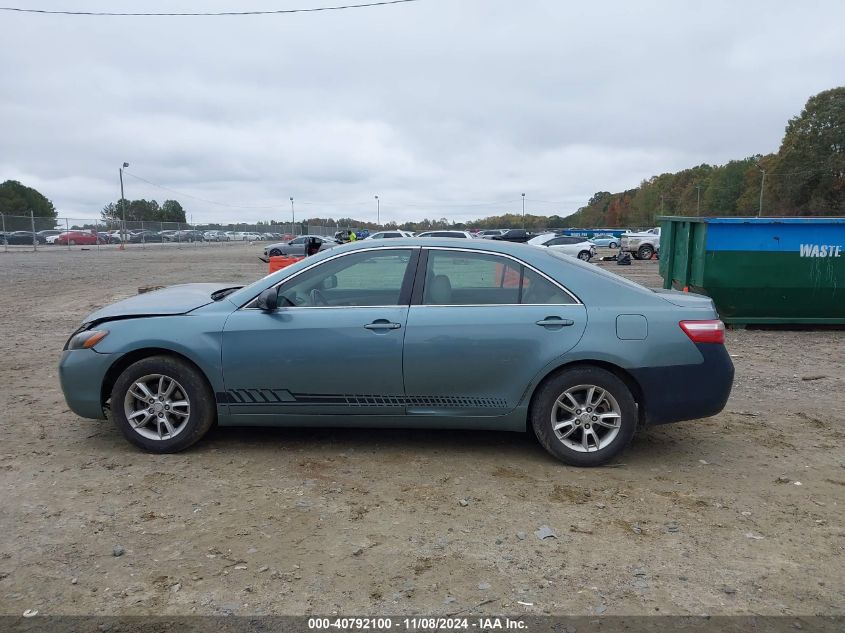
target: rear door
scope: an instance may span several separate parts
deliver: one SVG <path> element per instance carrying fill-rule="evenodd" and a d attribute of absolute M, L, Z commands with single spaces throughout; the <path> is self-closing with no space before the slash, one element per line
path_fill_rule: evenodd
<path fill-rule="evenodd" d="M 586 309 L 578 300 L 555 282 L 516 259 L 498 254 L 465 249 L 425 248 L 418 269 L 406 330 L 403 366 L 408 415 L 502 416 L 516 407 L 534 376 L 544 367 L 574 347 L 583 334 L 586 324 Z"/>

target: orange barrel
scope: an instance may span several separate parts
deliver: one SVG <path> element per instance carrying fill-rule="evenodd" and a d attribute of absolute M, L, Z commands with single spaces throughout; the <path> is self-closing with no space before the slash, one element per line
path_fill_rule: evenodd
<path fill-rule="evenodd" d="M 303 257 L 287 256 L 281 255 L 283 256 L 273 256 L 269 258 L 269 273 L 275 272 L 293 264 L 303 259 Z"/>

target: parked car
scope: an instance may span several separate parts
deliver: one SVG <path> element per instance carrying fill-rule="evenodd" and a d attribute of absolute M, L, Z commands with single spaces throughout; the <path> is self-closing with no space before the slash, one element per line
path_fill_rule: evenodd
<path fill-rule="evenodd" d="M 57 229 L 47 229 L 36 232 L 40 235 L 45 238 L 45 243 L 54 243 L 56 237 L 63 232 L 63 230 Z"/>
<path fill-rule="evenodd" d="M 535 237 L 529 240 L 528 244 L 534 246 L 550 248 L 563 254 L 578 258 L 584 261 L 588 261 L 596 255 L 595 245 L 591 242 L 582 237 L 570 236 L 563 236 L 553 233 L 547 233 Z"/>
<path fill-rule="evenodd" d="M 11 245 L 33 245 L 34 243 L 41 244 L 46 244 L 46 237 L 31 231 L 22 231 L 7 232 L 4 238 L 6 244 Z"/>
<path fill-rule="evenodd" d="M 476 237 L 486 239 L 491 239 L 495 236 L 500 236 L 504 233 L 504 229 L 488 229 L 484 230 L 477 231 Z"/>
<path fill-rule="evenodd" d="M 117 244 L 121 242 L 120 235 L 114 235 L 109 232 L 98 232 L 97 234 L 100 239 L 100 243 L 105 244 Z"/>
<path fill-rule="evenodd" d="M 132 234 L 129 239 L 129 242 L 134 243 L 160 243 L 165 241 L 165 237 L 159 232 L 148 230 L 144 230 Z"/>
<path fill-rule="evenodd" d="M 227 233 L 223 231 L 216 231 L 213 230 L 204 232 L 203 237 L 205 241 L 211 241 L 218 242 L 229 241 L 231 239 Z"/>
<path fill-rule="evenodd" d="M 265 239 L 261 233 L 253 232 L 245 232 L 243 239 L 246 241 L 262 241 Z"/>
<path fill-rule="evenodd" d="M 659 253 L 660 243 L 660 236 L 661 230 L 659 226 L 646 231 L 626 233 L 621 236 L 620 241 L 621 251 L 631 253 L 635 259 L 641 259 L 645 260 L 650 259 L 655 253 Z"/>
<path fill-rule="evenodd" d="M 393 230 L 391 231 L 382 231 L 370 234 L 366 239 L 371 240 L 375 240 L 393 238 L 413 237 L 413 233 L 408 231 L 400 230 Z"/>
<path fill-rule="evenodd" d="M 434 231 L 419 232 L 416 237 L 437 237 L 441 238 L 445 237 L 449 238 L 468 239 L 473 239 L 473 235 L 466 231 L 450 230 L 438 230 Z"/>
<path fill-rule="evenodd" d="M 609 234 L 596 234 L 588 240 L 597 246 L 611 248 L 613 249 L 618 247 L 621 239 Z"/>
<path fill-rule="evenodd" d="M 414 239 L 398 243 L 359 242 L 321 253 L 301 265 L 290 266 L 247 286 L 208 283 L 179 285 L 126 299 L 89 315 L 66 343 L 58 371 L 69 408 L 80 417 L 106 419 L 108 410 L 120 432 L 135 445 L 149 452 L 170 453 L 185 449 L 202 438 L 213 425 L 348 426 L 363 422 L 366 426 L 489 429 L 523 432 L 530 427 L 545 449 L 564 462 L 580 466 L 602 465 L 621 453 L 639 428 L 715 415 L 726 405 L 735 372 L 724 344 L 724 328 L 709 297 L 669 290 L 652 290 L 551 250 L 478 239 L 460 246 L 445 238 Z"/>
<path fill-rule="evenodd" d="M 96 234 L 91 231 L 75 230 L 64 232 L 57 236 L 54 243 L 57 245 L 94 245 L 107 243 Z"/>
<path fill-rule="evenodd" d="M 341 243 L 336 240 L 324 236 L 308 235 L 304 235 L 295 238 L 291 241 L 272 244 L 264 247 L 264 256 L 278 256 L 282 255 L 305 256 L 306 241 L 310 238 L 316 238 L 320 243 L 320 251 L 336 247 Z"/>
<path fill-rule="evenodd" d="M 523 229 L 508 229 L 503 231 L 500 235 L 493 235 L 490 239 L 501 241 L 507 241 L 511 242 L 524 243 L 535 237 L 535 235 Z"/>

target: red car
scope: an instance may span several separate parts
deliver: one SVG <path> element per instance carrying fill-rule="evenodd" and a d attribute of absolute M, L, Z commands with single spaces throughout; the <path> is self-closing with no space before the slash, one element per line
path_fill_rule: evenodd
<path fill-rule="evenodd" d="M 73 230 L 61 233 L 55 240 L 55 244 L 60 245 L 96 245 L 97 243 L 104 244 L 104 240 L 96 235 L 88 231 Z"/>

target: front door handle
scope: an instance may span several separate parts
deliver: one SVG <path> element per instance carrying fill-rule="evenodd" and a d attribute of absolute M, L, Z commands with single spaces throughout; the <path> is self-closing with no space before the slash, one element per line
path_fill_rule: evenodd
<path fill-rule="evenodd" d="M 537 321 L 536 324 L 540 326 L 551 328 L 558 328 L 566 326 L 570 326 L 574 325 L 574 321 L 570 319 L 563 319 L 557 316 L 549 316 L 544 319 Z"/>
<path fill-rule="evenodd" d="M 389 321 L 385 319 L 379 319 L 363 327 L 367 329 L 376 331 L 393 330 L 401 328 L 401 324 Z"/>

